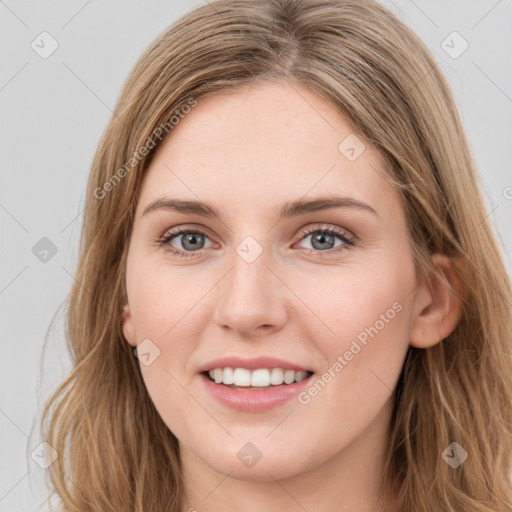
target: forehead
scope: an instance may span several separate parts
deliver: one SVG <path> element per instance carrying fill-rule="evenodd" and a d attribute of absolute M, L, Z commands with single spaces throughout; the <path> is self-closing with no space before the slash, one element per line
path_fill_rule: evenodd
<path fill-rule="evenodd" d="M 398 199 L 395 192 L 383 177 L 385 165 L 377 151 L 359 136 L 347 120 L 330 104 L 303 86 L 263 82 L 237 89 L 228 90 L 199 98 L 195 107 L 183 117 L 159 146 L 145 177 L 139 206 L 167 192 L 193 199 L 202 198 L 214 203 L 222 203 L 263 206 L 260 201 L 280 203 L 308 195 L 344 194 L 370 202 L 375 209 L 389 209 Z"/>

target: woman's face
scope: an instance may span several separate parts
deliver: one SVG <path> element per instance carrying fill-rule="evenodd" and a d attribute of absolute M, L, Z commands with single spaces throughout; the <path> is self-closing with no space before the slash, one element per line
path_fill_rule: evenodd
<path fill-rule="evenodd" d="M 124 319 L 124 333 L 130 345 L 138 345 L 139 364 L 149 394 L 164 422 L 179 440 L 182 457 L 194 464 L 245 480 L 265 480 L 297 475 L 340 459 L 359 460 L 370 469 L 385 448 L 393 394 L 408 346 L 412 318 L 415 313 L 416 277 L 404 212 L 398 195 L 382 176 L 385 165 L 379 156 L 328 103 L 303 87 L 263 83 L 203 98 L 160 145 L 144 179 L 129 247 L 127 274 L 129 312 Z"/>

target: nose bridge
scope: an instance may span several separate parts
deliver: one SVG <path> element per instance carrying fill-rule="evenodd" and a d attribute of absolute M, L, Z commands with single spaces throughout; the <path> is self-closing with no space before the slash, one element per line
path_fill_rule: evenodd
<path fill-rule="evenodd" d="M 269 249 L 264 250 L 261 244 L 252 237 L 246 237 L 234 250 L 231 261 L 231 270 L 221 284 L 221 297 L 217 304 L 215 319 L 218 325 L 227 326 L 246 335 L 250 334 L 261 326 L 276 327 L 285 321 L 285 310 L 283 302 L 282 287 L 271 269 L 272 265 Z"/>

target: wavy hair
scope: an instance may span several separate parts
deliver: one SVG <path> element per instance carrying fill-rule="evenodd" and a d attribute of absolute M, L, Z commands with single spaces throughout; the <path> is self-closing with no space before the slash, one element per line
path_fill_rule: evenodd
<path fill-rule="evenodd" d="M 461 284 L 462 317 L 452 334 L 428 349 L 409 348 L 395 393 L 386 475 L 397 494 L 400 511 L 493 512 L 512 510 L 511 467 L 512 431 L 511 286 L 493 230 L 488 222 L 475 165 L 450 89 L 424 43 L 392 13 L 373 0 L 216 0 L 190 11 L 159 36 L 138 60 L 127 79 L 96 152 L 88 180 L 76 278 L 66 304 L 66 333 L 73 370 L 46 402 L 40 423 L 43 438 L 57 450 L 58 458 L 48 469 L 53 491 L 65 512 L 180 511 L 183 491 L 178 442 L 158 414 L 146 390 L 137 360 L 122 334 L 121 307 L 126 301 L 125 272 L 127 249 L 142 179 L 164 131 L 172 137 L 172 118 L 203 96 L 264 80 L 301 84 L 322 97 L 350 122 L 361 137 L 377 149 L 387 165 L 387 175 L 400 194 L 406 215 L 419 278 L 432 271 L 431 256 L 437 252 L 452 258 Z M 441 455 L 453 441 L 462 446 L 469 456 L 458 468 L 451 468 Z"/>

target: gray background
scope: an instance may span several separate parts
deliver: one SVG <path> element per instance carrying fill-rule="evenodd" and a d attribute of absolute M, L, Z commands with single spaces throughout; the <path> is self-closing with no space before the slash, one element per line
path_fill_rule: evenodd
<path fill-rule="evenodd" d="M 51 319 L 65 299 L 73 281 L 86 180 L 95 150 L 126 76 L 143 50 L 178 17 L 203 1 L 67 0 L 32 2 L 17 0 L 0 0 L 0 49 L 3 63 L 0 76 L 2 164 L 2 185 L 0 189 L 0 220 L 3 237 L 0 272 L 0 294 L 3 335 L 1 348 L 0 395 L 0 512 L 45 510 L 45 471 L 30 457 L 41 441 L 36 423 L 44 400 L 70 370 L 60 313 L 41 369 L 43 341 Z M 512 36 L 512 2 L 508 0 L 397 0 L 384 2 L 423 39 L 434 54 L 451 86 L 482 178 L 489 218 L 501 234 L 503 253 L 510 274 L 512 247 Z M 468 49 L 455 59 L 440 45 L 455 30 L 469 43 Z M 58 44 L 57 50 L 45 60 L 30 46 L 34 40 L 40 52 L 50 49 L 50 40 L 38 37 L 45 30 Z M 33 248 L 44 237 L 50 239 L 58 252 L 38 255 Z M 461 41 L 447 39 L 456 52 L 461 49 Z"/>

